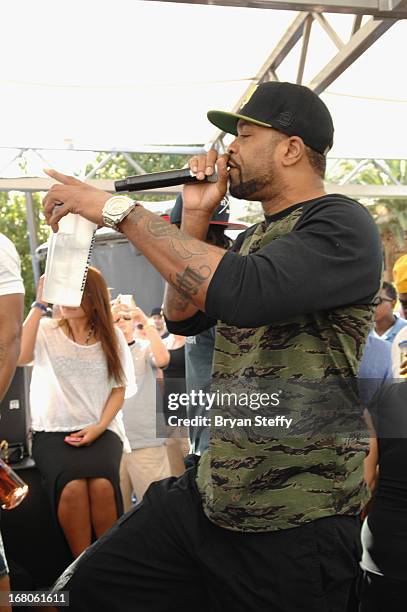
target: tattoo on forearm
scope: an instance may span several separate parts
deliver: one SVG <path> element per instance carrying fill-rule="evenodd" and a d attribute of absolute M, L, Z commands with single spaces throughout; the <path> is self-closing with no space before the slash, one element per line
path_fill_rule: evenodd
<path fill-rule="evenodd" d="M 209 249 L 206 244 L 179 230 L 176 226 L 169 224 L 164 220 L 153 214 L 141 207 L 136 207 L 128 216 L 130 223 L 135 225 L 142 221 L 143 229 L 155 239 L 167 239 L 169 248 L 176 253 L 179 258 L 183 260 L 191 259 L 196 256 L 204 256 L 209 253 Z M 166 298 L 168 308 L 177 311 L 183 312 L 189 307 L 192 299 L 198 292 L 200 288 L 211 275 L 211 268 L 207 265 L 203 265 L 199 267 L 193 267 L 189 264 L 182 273 L 178 273 L 174 276 L 170 277 L 170 284 L 172 288 Z"/>
<path fill-rule="evenodd" d="M 129 214 L 126 219 L 127 220 L 132 224 L 136 225 L 138 223 L 149 214 L 149 211 L 148 211 L 141 206 L 136 206 Z"/>
<path fill-rule="evenodd" d="M 149 233 L 156 238 L 169 238 L 170 242 L 169 246 L 180 258 L 185 260 L 197 255 L 203 255 L 207 253 L 205 245 L 197 241 L 189 235 L 182 232 L 175 226 L 171 225 L 159 218 L 147 220 L 146 228 Z"/>
<path fill-rule="evenodd" d="M 181 231 L 174 225 L 170 224 L 166 221 L 158 217 L 159 218 L 150 218 L 147 222 L 146 228 L 152 236 L 159 238 L 164 237 L 172 237 L 177 235 Z"/>
<path fill-rule="evenodd" d="M 211 269 L 208 265 L 203 265 L 198 268 L 193 268 L 190 266 L 186 267 L 183 273 L 178 273 L 175 275 L 175 279 L 172 279 L 172 284 L 182 297 L 190 301 L 199 291 L 201 287 L 211 275 Z"/>
<path fill-rule="evenodd" d="M 194 256 L 207 254 L 208 250 L 205 244 L 182 232 L 174 225 L 169 224 L 168 222 L 141 207 L 135 207 L 128 217 L 130 223 L 136 225 L 141 221 L 145 220 L 144 228 L 153 238 L 162 239 L 169 239 L 169 248 L 176 253 L 178 257 L 184 260 L 190 259 Z"/>
<path fill-rule="evenodd" d="M 185 312 L 191 304 L 189 300 L 180 295 L 177 290 L 173 286 L 168 286 L 165 302 L 166 309 L 170 313 L 172 311 Z M 171 313 L 168 317 L 171 318 Z"/>
<path fill-rule="evenodd" d="M 171 240 L 169 247 L 183 260 L 190 259 L 195 256 L 202 256 L 206 255 L 208 251 L 204 245 L 202 245 L 202 249 L 199 245 L 197 248 L 187 249 L 182 238 L 178 239 Z"/>

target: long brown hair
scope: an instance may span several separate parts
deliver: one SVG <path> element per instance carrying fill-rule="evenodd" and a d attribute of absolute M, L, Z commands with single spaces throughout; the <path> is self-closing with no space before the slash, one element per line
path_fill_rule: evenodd
<path fill-rule="evenodd" d="M 89 267 L 88 273 L 81 305 L 90 323 L 94 325 L 94 329 L 95 337 L 101 341 L 103 351 L 106 358 L 108 371 L 109 376 L 115 380 L 117 384 L 124 385 L 126 380 L 125 375 L 119 354 L 119 342 L 115 330 L 111 310 L 109 292 L 105 281 L 100 271 L 93 267 Z M 63 317 L 59 323 L 60 326 L 69 327 L 68 321 Z"/>

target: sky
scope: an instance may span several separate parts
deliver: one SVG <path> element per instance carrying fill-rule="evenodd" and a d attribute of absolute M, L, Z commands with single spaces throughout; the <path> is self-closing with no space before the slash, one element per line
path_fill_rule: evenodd
<path fill-rule="evenodd" d="M 14 147 L 91 148 L 124 150 L 147 144 L 197 144 L 209 141 L 215 132 L 205 117 L 211 107 L 229 111 L 249 85 L 257 71 L 296 16 L 297 12 L 125 0 L 2 0 L 0 7 L 2 30 L 0 49 L 3 60 L 0 75 L 0 169 L 6 165 Z M 407 83 L 404 73 L 407 33 L 407 21 L 399 21 L 322 95 L 333 115 L 336 131 L 333 157 L 405 158 L 407 137 Z M 318 24 L 314 24 L 304 82 L 309 82 L 337 50 Z M 298 44 L 279 71 L 280 80 L 294 80 L 300 48 Z M 349 36 L 352 19 L 350 15 L 329 15 L 329 20 L 339 28 L 344 40 Z M 61 158 L 64 171 L 78 164 L 78 158 L 65 151 Z M 40 160 L 32 163 L 35 171 L 44 165 Z M 80 163 L 85 163 L 89 154 L 83 154 Z"/>

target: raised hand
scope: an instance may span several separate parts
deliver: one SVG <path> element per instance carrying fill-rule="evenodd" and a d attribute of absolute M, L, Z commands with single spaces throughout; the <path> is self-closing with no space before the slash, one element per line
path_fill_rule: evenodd
<path fill-rule="evenodd" d="M 58 221 L 68 213 L 75 213 L 99 225 L 103 225 L 102 214 L 102 210 L 105 203 L 111 196 L 110 194 L 85 183 L 71 176 L 66 175 L 56 171 L 47 169 L 44 173 L 60 182 L 51 187 L 43 201 L 44 212 L 47 222 L 51 227 L 54 232 L 58 231 Z"/>
<path fill-rule="evenodd" d="M 48 302 L 45 301 L 42 296 L 43 292 L 43 284 L 44 286 L 45 275 L 42 275 L 39 280 L 36 293 L 36 302 L 37 302 L 41 303 L 48 307 Z"/>
<path fill-rule="evenodd" d="M 183 208 L 185 212 L 211 217 L 213 213 L 226 194 L 228 179 L 228 174 L 227 163 L 229 155 L 225 154 L 218 157 L 216 150 L 211 149 L 206 155 L 200 155 L 192 157 L 189 161 L 189 167 L 199 180 L 203 180 L 214 173 L 216 167 L 218 178 L 217 182 L 213 183 L 195 183 L 185 185 L 183 189 Z"/>

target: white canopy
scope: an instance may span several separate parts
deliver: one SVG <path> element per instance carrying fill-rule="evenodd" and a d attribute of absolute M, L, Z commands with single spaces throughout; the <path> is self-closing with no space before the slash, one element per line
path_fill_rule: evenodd
<path fill-rule="evenodd" d="M 211 140 L 217 130 L 205 119 L 210 108 L 232 109 L 298 13 L 291 11 L 124 0 L 34 0 L 2 0 L 2 31 L 0 50 L 3 59 L 0 77 L 0 148 L 67 148 L 97 150 L 134 150 L 140 145 L 204 144 Z M 332 157 L 407 158 L 407 83 L 404 73 L 407 33 L 407 22 L 398 21 L 321 94 L 333 114 L 337 131 Z M 338 50 L 319 23 L 314 22 L 303 81 L 306 85 Z M 279 80 L 295 80 L 300 48 L 298 43 L 279 69 Z M 349 38 L 353 20 L 351 15 L 329 14 L 328 18 L 345 41 Z"/>

